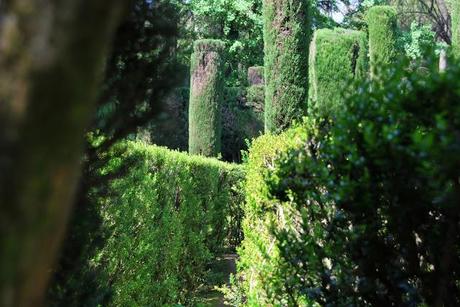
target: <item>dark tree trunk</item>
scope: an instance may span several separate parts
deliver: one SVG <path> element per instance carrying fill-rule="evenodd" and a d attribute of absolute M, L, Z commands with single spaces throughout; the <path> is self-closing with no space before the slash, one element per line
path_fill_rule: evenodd
<path fill-rule="evenodd" d="M 3 3 L 0 30 L 0 240 L 0 306 L 40 306 L 42 302 L 51 267 L 55 259 L 65 227 L 79 173 L 85 128 L 91 115 L 107 50 L 113 33 L 127 0 L 110 2 L 99 0 L 41 0 L 33 1 L 11 0 Z"/>

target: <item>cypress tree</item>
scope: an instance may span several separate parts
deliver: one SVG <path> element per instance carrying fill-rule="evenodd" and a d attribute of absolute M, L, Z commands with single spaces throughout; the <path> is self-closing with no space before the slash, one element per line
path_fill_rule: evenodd
<path fill-rule="evenodd" d="M 452 1 L 451 17 L 452 23 L 452 47 L 454 56 L 458 59 L 460 59 L 460 2 L 458 1 Z"/>
<path fill-rule="evenodd" d="M 395 8 L 391 6 L 375 6 L 370 8 L 366 16 L 369 34 L 369 49 L 371 69 L 371 73 L 375 76 L 378 71 L 378 67 L 391 64 L 395 59 L 397 55 L 397 47 L 396 43 L 397 37 L 397 19 L 396 17 L 397 13 Z"/>
<path fill-rule="evenodd" d="M 337 111 L 340 107 L 341 94 L 346 88 L 350 80 L 357 78 L 362 78 L 366 76 L 368 67 L 367 54 L 367 38 L 365 32 L 337 28 L 333 30 L 329 29 L 320 29 L 315 32 L 310 48 L 309 69 L 309 112 L 313 112 L 321 116 L 329 115 Z"/>
<path fill-rule="evenodd" d="M 308 93 L 308 48 L 311 34 L 309 17 L 310 5 L 310 0 L 264 0 L 263 4 L 265 57 L 264 56 L 265 79 L 265 132 L 278 132 L 287 128 L 294 119 L 299 119 L 306 113 Z"/>
<path fill-rule="evenodd" d="M 222 131 L 221 112 L 224 82 L 223 81 L 224 51 L 225 45 L 221 40 L 197 40 L 194 45 L 194 52 L 191 58 L 191 80 L 189 110 L 189 153 L 207 156 L 216 156 L 220 153 L 221 147 L 221 135 Z"/>

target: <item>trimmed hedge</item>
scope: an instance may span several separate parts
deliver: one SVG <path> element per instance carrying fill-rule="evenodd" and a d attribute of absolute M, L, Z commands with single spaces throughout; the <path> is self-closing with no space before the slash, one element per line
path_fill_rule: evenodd
<path fill-rule="evenodd" d="M 194 52 L 191 57 L 191 81 L 189 111 L 189 153 L 217 157 L 221 150 L 221 138 L 222 130 L 221 115 L 224 84 L 224 68 L 225 62 L 224 57 L 225 45 L 223 41 L 207 39 L 205 40 L 199 40 L 194 43 Z"/>
<path fill-rule="evenodd" d="M 314 113 L 320 116 L 328 116 L 340 111 L 343 94 L 352 80 L 366 78 L 368 66 L 367 57 L 367 38 L 364 32 L 337 28 L 335 29 L 322 29 L 315 31 L 314 37 L 310 47 L 309 82 L 310 86 L 309 93 L 309 113 Z"/>
<path fill-rule="evenodd" d="M 452 45 L 453 53 L 455 58 L 460 59 L 460 3 L 458 0 L 455 0 L 451 1 L 451 9 L 452 31 Z"/>
<path fill-rule="evenodd" d="M 397 55 L 397 12 L 395 7 L 389 6 L 374 6 L 369 9 L 366 16 L 366 20 L 368 25 L 369 39 L 369 49 L 371 72 L 374 77 L 379 73 L 380 67 L 389 65 L 395 62 Z"/>
<path fill-rule="evenodd" d="M 244 239 L 238 250 L 239 257 L 238 266 L 238 275 L 235 281 L 230 299 L 235 306 L 242 302 L 249 306 L 265 306 L 281 304 L 282 301 L 273 300 L 272 293 L 280 288 L 279 279 L 273 281 L 272 277 L 276 275 L 279 261 L 279 253 L 273 236 L 271 232 L 271 226 L 291 219 L 283 207 L 276 201 L 272 201 L 269 197 L 268 187 L 264 179 L 268 171 L 272 171 L 274 162 L 279 154 L 293 148 L 299 147 L 306 136 L 303 128 L 292 128 L 278 135 L 266 134 L 254 140 L 250 148 L 245 166 L 246 170 L 245 190 L 246 200 L 243 208 L 244 212 L 243 229 Z"/>
<path fill-rule="evenodd" d="M 293 120 L 300 119 L 306 112 L 308 96 L 308 48 L 311 34 L 310 25 L 310 0 L 263 0 L 264 31 L 264 46 L 265 92 L 265 132 L 279 132 L 290 126 Z"/>
<path fill-rule="evenodd" d="M 241 197 L 239 184 L 244 175 L 240 166 L 198 156 L 194 156 L 140 143 L 128 142 L 116 145 L 110 151 L 107 164 L 100 170 L 100 175 L 113 177 L 102 196 L 98 196 L 101 191 L 93 191 L 94 206 L 101 224 L 96 235 L 103 233 L 104 239 L 97 244 L 89 241 L 80 259 L 81 265 L 71 274 L 67 274 L 64 280 L 53 285 L 50 296 L 50 305 L 107 306 L 164 306 L 178 303 L 190 304 L 196 290 L 203 282 L 207 267 L 214 253 L 221 252 L 223 248 L 236 246 L 241 239 L 240 224 L 241 213 L 239 207 Z M 85 227 L 86 220 L 80 220 L 81 224 Z"/>

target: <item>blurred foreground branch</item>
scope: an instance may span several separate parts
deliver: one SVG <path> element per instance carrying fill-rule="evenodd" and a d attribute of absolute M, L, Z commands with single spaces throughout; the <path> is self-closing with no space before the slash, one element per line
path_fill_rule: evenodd
<path fill-rule="evenodd" d="M 128 0 L 107 2 L 100 0 L 41 0 L 37 1 L 12 0 L 2 3 L 0 25 L 0 229 L 0 306 L 36 306 L 41 304 L 51 265 L 55 259 L 65 227 L 79 173 L 81 156 L 84 142 L 84 131 L 91 116 L 110 41 Z"/>

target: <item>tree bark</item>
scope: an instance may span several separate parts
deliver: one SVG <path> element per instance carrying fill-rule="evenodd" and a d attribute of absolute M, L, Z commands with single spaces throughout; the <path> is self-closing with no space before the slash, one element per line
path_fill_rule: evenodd
<path fill-rule="evenodd" d="M 42 302 L 51 267 L 56 257 L 72 203 L 73 195 L 79 175 L 80 162 L 84 141 L 84 132 L 89 120 L 97 94 L 98 85 L 104 66 L 105 56 L 115 28 L 128 0 L 107 2 L 102 0 L 11 0 L 3 3 L 0 21 L 0 212 L 0 306 L 40 306 Z"/>

